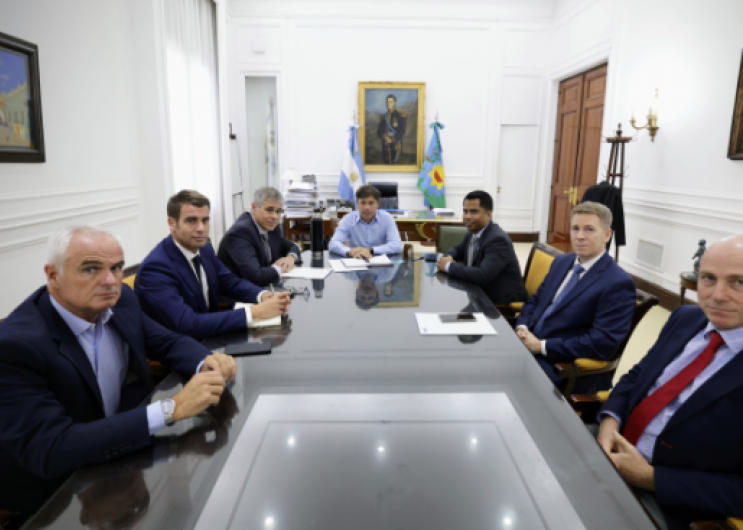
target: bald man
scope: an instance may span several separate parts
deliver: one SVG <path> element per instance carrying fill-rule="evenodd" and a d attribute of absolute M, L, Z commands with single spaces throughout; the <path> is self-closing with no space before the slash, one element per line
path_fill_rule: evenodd
<path fill-rule="evenodd" d="M 657 503 L 669 528 L 688 528 L 690 521 L 743 516 L 743 388 L 743 235 L 725 239 L 711 246 L 701 259 L 698 287 L 699 306 L 681 306 L 673 312 L 653 347 L 635 367 L 619 381 L 599 414 L 600 424 L 598 441 L 627 483 L 634 487 L 655 494 L 648 497 L 650 504 Z"/>

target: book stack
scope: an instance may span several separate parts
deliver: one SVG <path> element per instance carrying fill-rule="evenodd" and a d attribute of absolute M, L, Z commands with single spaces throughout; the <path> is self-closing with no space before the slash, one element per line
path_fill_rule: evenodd
<path fill-rule="evenodd" d="M 291 219 L 311 217 L 314 209 L 320 206 L 319 202 L 316 179 L 314 175 L 304 175 L 301 182 L 295 182 L 291 184 L 285 196 L 284 207 L 286 219 Z"/>

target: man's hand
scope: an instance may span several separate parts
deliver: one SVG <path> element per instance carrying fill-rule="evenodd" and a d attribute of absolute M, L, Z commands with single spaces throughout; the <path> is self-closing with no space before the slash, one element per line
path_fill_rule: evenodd
<path fill-rule="evenodd" d="M 237 370 L 236 363 L 233 357 L 220 353 L 215 352 L 211 355 L 206 357 L 200 371 L 201 373 L 208 372 L 213 372 L 220 373 L 226 382 L 234 379 Z"/>
<path fill-rule="evenodd" d="M 371 258 L 372 255 L 368 248 L 360 247 L 354 247 L 349 250 L 348 256 L 354 258 L 363 258 L 361 257 Z"/>
<path fill-rule="evenodd" d="M 446 267 L 448 263 L 454 262 L 454 258 L 452 256 L 448 255 L 444 255 L 438 259 L 436 265 L 438 270 L 444 272 L 446 272 Z"/>
<path fill-rule="evenodd" d="M 210 406 L 218 403 L 225 386 L 225 380 L 220 373 L 213 371 L 208 371 L 197 374 L 187 383 L 183 389 L 173 397 L 176 405 L 173 417 L 175 421 L 192 417 L 198 414 Z"/>
<path fill-rule="evenodd" d="M 260 303 L 251 307 L 252 317 L 255 319 L 262 318 L 260 319 L 271 318 L 278 315 L 283 315 L 287 314 L 291 301 L 289 292 L 275 293 L 277 294 L 268 293 L 264 293 Z"/>
<path fill-rule="evenodd" d="M 282 273 L 289 272 L 295 268 L 295 260 L 294 256 L 287 256 L 277 260 L 274 264 L 275 265 L 281 268 Z"/>
<path fill-rule="evenodd" d="M 605 453 L 609 456 L 616 451 L 615 444 L 614 433 L 618 431 L 619 427 L 619 422 L 612 417 L 607 415 L 601 422 L 597 439 L 599 444 Z"/>
<path fill-rule="evenodd" d="M 654 476 L 654 469 L 632 444 L 616 431 L 612 434 L 614 452 L 607 453 L 609 457 L 619 473 L 626 482 L 632 486 L 651 491 L 655 491 Z"/>
<path fill-rule="evenodd" d="M 542 353 L 541 344 L 541 340 L 535 337 L 528 329 L 524 328 L 520 328 L 517 330 L 517 334 L 527 348 L 531 353 L 538 354 Z"/>

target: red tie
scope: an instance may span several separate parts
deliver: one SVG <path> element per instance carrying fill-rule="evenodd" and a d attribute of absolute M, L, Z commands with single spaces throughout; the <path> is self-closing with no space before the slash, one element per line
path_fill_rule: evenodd
<path fill-rule="evenodd" d="M 723 343 L 723 339 L 717 331 L 712 331 L 708 345 L 691 363 L 640 403 L 630 415 L 624 430 L 624 436 L 631 444 L 636 445 L 644 431 L 652 420 L 669 404 L 709 365 L 718 349 Z"/>

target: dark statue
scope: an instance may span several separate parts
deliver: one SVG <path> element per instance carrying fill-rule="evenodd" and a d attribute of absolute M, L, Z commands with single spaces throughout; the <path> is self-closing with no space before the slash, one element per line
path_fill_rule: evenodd
<path fill-rule="evenodd" d="M 700 261 L 702 256 L 706 250 L 706 239 L 700 239 L 698 248 L 696 252 L 692 258 L 694 261 L 694 277 L 698 277 L 700 265 Z"/>

